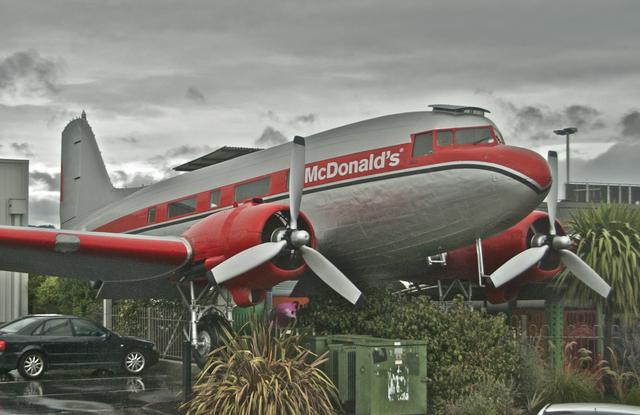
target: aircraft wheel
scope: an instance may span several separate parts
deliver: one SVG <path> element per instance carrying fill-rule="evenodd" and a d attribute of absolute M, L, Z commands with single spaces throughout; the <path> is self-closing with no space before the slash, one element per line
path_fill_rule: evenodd
<path fill-rule="evenodd" d="M 218 314 L 209 314 L 200 319 L 197 325 L 197 332 L 198 346 L 193 350 L 194 360 L 200 369 L 204 368 L 211 352 L 223 344 L 223 340 L 225 335 L 225 330 L 230 333 L 233 330 L 227 320 L 222 316 Z"/>

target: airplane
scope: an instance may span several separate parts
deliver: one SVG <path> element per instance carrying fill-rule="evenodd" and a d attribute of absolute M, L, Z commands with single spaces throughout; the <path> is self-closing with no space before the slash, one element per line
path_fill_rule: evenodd
<path fill-rule="evenodd" d="M 279 283 L 313 273 L 354 305 L 362 301 L 362 294 L 353 281 L 399 280 L 424 271 L 426 257 L 476 243 L 506 230 L 523 220 L 551 192 L 548 219 L 552 225 L 550 232 L 535 232 L 530 247 L 514 250 L 488 280 L 498 289 L 548 255 L 559 253 L 567 266 L 604 295 L 606 283 L 578 259 L 572 258 L 567 237 L 555 232 L 555 203 L 558 187 L 551 174 L 557 170 L 557 157 L 551 159 L 551 166 L 535 152 L 506 144 L 497 126 L 486 116 L 487 110 L 471 106 L 433 105 L 431 111 L 402 113 L 365 120 L 257 151 L 137 189 L 116 189 L 112 185 L 86 114 L 70 122 L 62 132 L 60 230 L 0 226 L 0 269 L 99 281 L 101 298 L 145 297 L 152 298 L 172 297 L 177 292 L 191 312 L 189 337 L 199 363 L 218 342 L 234 306 L 247 307 L 265 300 L 267 291 Z M 203 305 L 201 299 L 208 292 L 215 292 L 214 304 Z"/>

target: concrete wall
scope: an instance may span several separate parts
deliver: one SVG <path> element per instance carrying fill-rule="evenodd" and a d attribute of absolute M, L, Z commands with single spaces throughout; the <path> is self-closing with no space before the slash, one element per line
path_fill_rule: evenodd
<path fill-rule="evenodd" d="M 29 167 L 28 160 L 16 160 L 0 159 L 0 225 L 28 226 L 28 201 Z M 28 310 L 28 274 L 4 271 L 0 271 L 0 322 L 9 321 L 26 314 Z"/>

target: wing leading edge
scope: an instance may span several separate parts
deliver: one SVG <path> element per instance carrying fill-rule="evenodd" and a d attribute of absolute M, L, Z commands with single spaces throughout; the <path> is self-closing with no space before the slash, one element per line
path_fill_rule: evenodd
<path fill-rule="evenodd" d="M 189 243 L 182 238 L 149 236 L 34 228 L 0 226 L 0 270 L 76 278 L 84 280 L 120 281 L 125 282 L 147 280 L 169 275 L 181 269 L 190 262 L 192 252 Z"/>

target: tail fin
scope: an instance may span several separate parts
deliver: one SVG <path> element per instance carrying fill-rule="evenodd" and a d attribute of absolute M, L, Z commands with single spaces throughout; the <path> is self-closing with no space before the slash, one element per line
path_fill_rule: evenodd
<path fill-rule="evenodd" d="M 71 121 L 62 132 L 60 209 L 60 222 L 61 228 L 71 228 L 95 210 L 121 198 L 131 193 L 137 189 L 117 189 L 113 187 L 109 177 L 92 130 L 83 111 L 82 116 Z"/>

